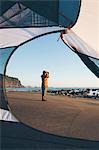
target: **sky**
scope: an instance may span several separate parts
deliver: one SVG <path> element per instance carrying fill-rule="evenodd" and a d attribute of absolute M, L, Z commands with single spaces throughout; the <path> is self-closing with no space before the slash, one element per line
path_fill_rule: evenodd
<path fill-rule="evenodd" d="M 17 49 L 11 57 L 11 58 L 7 66 L 6 74 L 10 76 L 17 77 L 21 82 L 24 86 L 29 86 L 36 87 L 34 86 L 40 87 L 41 85 L 41 75 L 43 70 L 45 70 L 49 71 L 50 78 L 49 79 L 49 87 L 99 87 L 99 80 L 84 64 L 77 55 L 73 52 L 63 43 L 61 39 L 57 41 L 59 37 L 59 33 L 55 33 L 53 34 L 47 35 L 36 39 L 24 44 Z"/>

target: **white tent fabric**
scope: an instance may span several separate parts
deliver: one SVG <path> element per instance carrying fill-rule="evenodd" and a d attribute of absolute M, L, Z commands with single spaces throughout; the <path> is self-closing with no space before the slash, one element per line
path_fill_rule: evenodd
<path fill-rule="evenodd" d="M 64 43 L 68 45 L 72 50 L 76 52 L 87 67 L 99 78 L 99 41 L 99 27 L 98 29 L 99 23 L 99 1 L 95 0 L 82 0 L 80 12 L 78 19 L 76 23 L 72 28 L 72 30 L 70 29 L 66 29 L 62 34 L 61 32 L 61 37 Z"/>
<path fill-rule="evenodd" d="M 72 31 L 67 29 L 66 31 L 66 35 L 65 33 L 63 39 L 65 43 L 67 43 L 70 48 L 73 48 L 71 47 L 76 48 L 76 50 L 80 53 L 85 54 L 91 57 L 93 57 L 99 59 L 99 51 L 98 51 L 94 49 L 93 49 L 89 46 L 82 40 Z"/>
<path fill-rule="evenodd" d="M 77 22 L 73 28 L 72 28 L 75 33 L 93 49 L 99 53 L 99 0 L 82 0 L 80 12 Z"/>
<path fill-rule="evenodd" d="M 39 28 L 12 28 L 4 29 L 0 29 L 0 48 L 3 48 L 15 46 L 21 45 L 20 44 L 25 42 L 35 37 L 46 33 L 51 33 L 49 32 L 55 31 L 53 32 L 60 30 L 64 30 L 64 28 L 62 27 L 43 27 Z"/>
<path fill-rule="evenodd" d="M 6 110 L 0 108 L 0 120 L 9 121 L 15 122 L 19 122 L 12 114 L 10 111 Z"/>

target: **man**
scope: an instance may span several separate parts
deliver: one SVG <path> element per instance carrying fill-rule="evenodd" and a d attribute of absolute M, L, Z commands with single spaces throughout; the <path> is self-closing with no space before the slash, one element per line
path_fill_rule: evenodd
<path fill-rule="evenodd" d="M 42 76 L 41 74 L 42 84 L 42 101 L 46 101 L 47 100 L 46 97 L 48 84 L 49 72 L 45 71 L 44 70 Z"/>

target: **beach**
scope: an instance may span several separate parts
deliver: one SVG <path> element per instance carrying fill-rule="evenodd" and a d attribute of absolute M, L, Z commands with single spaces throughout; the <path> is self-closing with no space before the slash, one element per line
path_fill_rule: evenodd
<path fill-rule="evenodd" d="M 12 93 L 11 91 L 6 93 L 7 94 L 8 102 L 12 112 L 16 117 L 20 121 L 34 128 L 47 133 L 58 135 L 66 137 L 74 137 L 83 139 L 98 140 L 99 142 L 99 100 L 97 100 L 89 98 L 74 98 L 66 96 L 61 96 L 57 95 L 57 96 L 49 94 L 47 96 L 47 101 L 41 101 L 41 93 L 39 92 L 17 92 L 13 91 Z"/>

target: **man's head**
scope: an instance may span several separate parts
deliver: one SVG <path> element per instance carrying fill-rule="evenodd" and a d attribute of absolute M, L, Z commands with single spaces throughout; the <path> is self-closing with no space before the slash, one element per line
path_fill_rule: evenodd
<path fill-rule="evenodd" d="M 44 70 L 43 73 L 44 74 L 47 72 Z"/>

